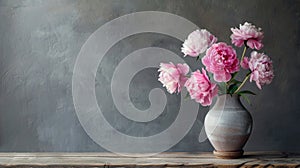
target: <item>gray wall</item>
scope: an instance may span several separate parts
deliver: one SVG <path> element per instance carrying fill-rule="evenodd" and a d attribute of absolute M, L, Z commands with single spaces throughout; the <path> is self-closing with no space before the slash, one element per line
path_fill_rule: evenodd
<path fill-rule="evenodd" d="M 229 42 L 230 28 L 246 21 L 252 22 L 262 27 L 265 33 L 264 42 L 265 46 L 263 50 L 272 57 L 275 69 L 275 78 L 272 84 L 263 88 L 261 93 L 252 83 L 246 86 L 258 93 L 255 97 L 251 97 L 252 105 L 247 105 L 254 119 L 254 129 L 245 150 L 267 150 L 300 151 L 300 109 L 298 97 L 300 93 L 300 54 L 299 50 L 300 40 L 300 2 L 291 0 L 276 0 L 272 1 L 250 0 L 237 1 L 231 0 L 128 0 L 83 0 L 79 1 L 71 0 L 0 0 L 0 127 L 0 151 L 106 151 L 90 139 L 81 126 L 76 115 L 72 99 L 72 73 L 76 57 L 87 38 L 103 24 L 122 15 L 138 11 L 151 10 L 165 11 L 185 17 L 202 28 L 208 29 L 222 41 Z M 105 103 L 99 101 L 108 120 L 119 130 L 127 134 L 137 136 L 151 135 L 164 130 L 176 117 L 180 99 L 177 95 L 168 95 L 169 103 L 163 114 L 158 119 L 146 124 L 129 121 L 119 114 L 111 100 L 109 79 L 112 74 L 114 66 L 129 53 L 137 49 L 152 46 L 156 46 L 168 49 L 181 55 L 180 50 L 181 42 L 173 38 L 159 34 L 151 33 L 145 33 L 128 37 L 117 43 L 107 54 L 100 65 L 101 69 L 96 78 L 96 90 L 98 100 L 105 100 Z M 145 109 L 150 105 L 147 99 L 150 89 L 161 86 L 156 80 L 157 76 L 156 69 L 145 69 L 137 74 L 131 84 L 130 95 L 133 102 L 139 109 Z M 208 108 L 200 108 L 197 121 L 186 137 L 170 151 L 209 151 L 213 149 L 209 142 L 199 143 L 198 137 L 203 120 Z M 193 70 L 198 67 L 191 58 L 184 58 Z"/>

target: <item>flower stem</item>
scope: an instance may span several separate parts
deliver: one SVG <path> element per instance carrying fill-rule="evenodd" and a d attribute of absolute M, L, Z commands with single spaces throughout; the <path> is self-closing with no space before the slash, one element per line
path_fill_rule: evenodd
<path fill-rule="evenodd" d="M 242 62 L 245 55 L 246 49 L 247 51 L 247 46 L 245 46 L 242 54 L 241 61 Z"/>
<path fill-rule="evenodd" d="M 251 73 L 248 73 L 240 85 L 234 93 L 235 94 L 241 89 L 250 76 Z"/>

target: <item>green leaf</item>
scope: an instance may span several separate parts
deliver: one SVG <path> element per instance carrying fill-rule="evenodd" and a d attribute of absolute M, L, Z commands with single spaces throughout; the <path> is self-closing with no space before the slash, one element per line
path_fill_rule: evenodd
<path fill-rule="evenodd" d="M 184 98 L 184 99 L 188 99 L 190 96 L 189 92 L 187 92 L 187 93 Z"/>
<path fill-rule="evenodd" d="M 213 74 L 209 72 L 207 72 L 210 80 L 214 79 L 213 78 Z"/>
<path fill-rule="evenodd" d="M 241 84 L 242 82 L 235 79 L 233 79 L 229 81 L 228 84 Z"/>
<path fill-rule="evenodd" d="M 254 92 L 248 90 L 244 90 L 237 93 L 239 95 L 249 94 L 256 95 Z"/>
<path fill-rule="evenodd" d="M 237 93 L 237 94 L 244 98 L 247 102 L 249 104 L 251 104 L 250 101 L 246 95 L 248 94 L 257 95 L 253 92 L 248 90 L 244 90 Z"/>
<path fill-rule="evenodd" d="M 243 94 L 239 96 L 243 97 L 243 99 L 245 99 L 247 103 L 251 105 L 251 103 L 249 99 L 246 95 Z"/>
<path fill-rule="evenodd" d="M 198 61 L 200 59 L 200 55 L 196 57 L 196 61 Z"/>
<path fill-rule="evenodd" d="M 237 74 L 237 72 L 231 74 L 231 79 L 234 79 Z"/>
<path fill-rule="evenodd" d="M 217 83 L 219 87 L 219 94 L 225 94 L 226 92 L 226 83 L 224 82 L 219 82 L 221 83 Z"/>
<path fill-rule="evenodd" d="M 229 86 L 227 94 L 228 93 L 232 95 L 238 88 L 238 85 L 237 84 L 233 84 Z"/>

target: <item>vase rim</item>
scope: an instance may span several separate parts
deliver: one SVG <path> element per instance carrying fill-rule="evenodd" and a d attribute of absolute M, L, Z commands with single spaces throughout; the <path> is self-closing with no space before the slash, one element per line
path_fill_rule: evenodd
<path fill-rule="evenodd" d="M 240 96 L 236 94 L 230 95 L 232 94 L 221 94 L 217 96 L 220 96 L 218 97 L 222 96 L 226 96 L 227 98 L 227 96 L 234 97 L 238 97 Z"/>

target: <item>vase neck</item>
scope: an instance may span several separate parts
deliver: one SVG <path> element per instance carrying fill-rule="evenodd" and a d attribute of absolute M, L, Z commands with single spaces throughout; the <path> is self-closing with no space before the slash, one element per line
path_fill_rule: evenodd
<path fill-rule="evenodd" d="M 226 94 L 218 96 L 218 98 L 217 103 L 219 104 L 223 104 L 227 106 L 232 106 L 241 105 L 241 103 L 238 95 L 235 95 Z"/>

